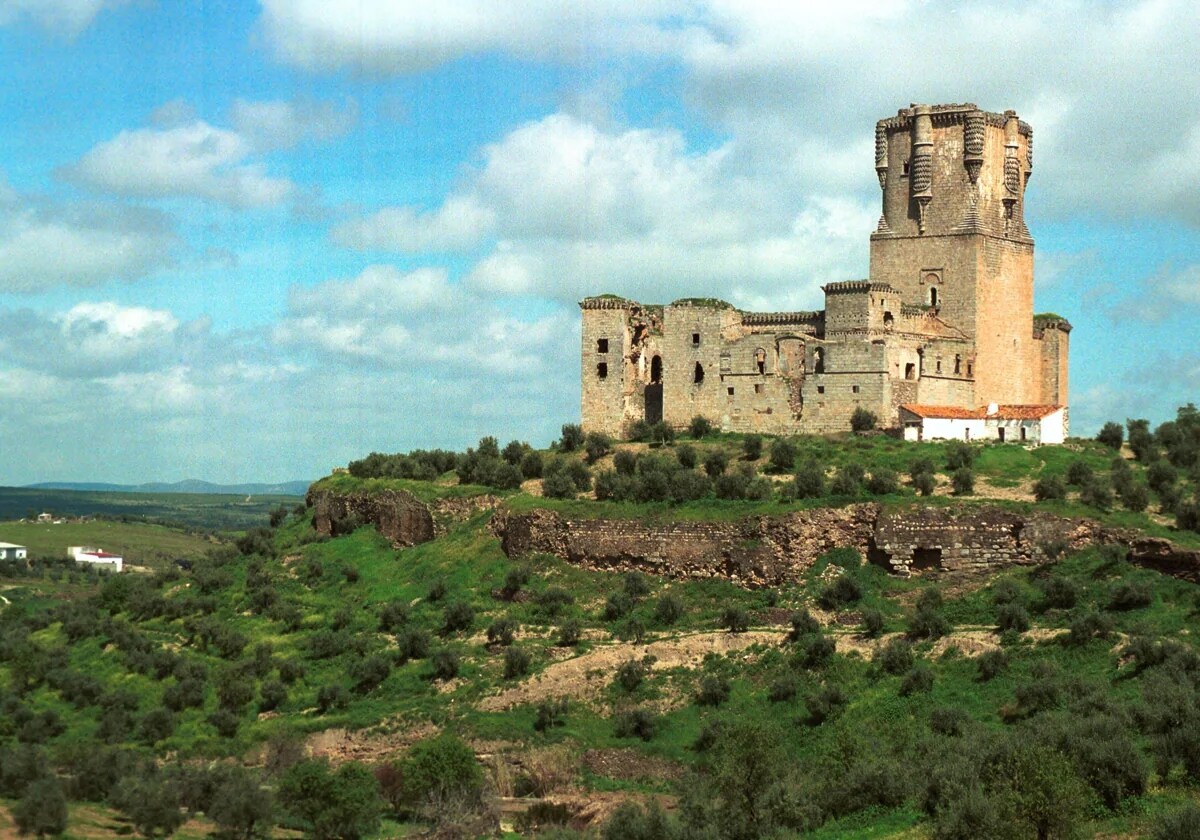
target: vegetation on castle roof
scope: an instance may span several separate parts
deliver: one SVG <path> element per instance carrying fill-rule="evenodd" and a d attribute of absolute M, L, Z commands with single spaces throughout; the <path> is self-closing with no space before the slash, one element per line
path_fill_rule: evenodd
<path fill-rule="evenodd" d="M 1033 319 L 1035 323 L 1043 322 L 1064 321 L 1068 321 L 1065 317 L 1053 312 L 1047 312 L 1035 314 Z"/>
<path fill-rule="evenodd" d="M 695 297 L 691 298 L 684 298 L 678 299 L 672 302 L 671 306 L 689 306 L 719 309 L 734 309 L 733 305 L 723 300 L 715 298 L 706 298 Z"/>

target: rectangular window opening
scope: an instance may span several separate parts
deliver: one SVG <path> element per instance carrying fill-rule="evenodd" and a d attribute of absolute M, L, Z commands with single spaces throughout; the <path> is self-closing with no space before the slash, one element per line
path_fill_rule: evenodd
<path fill-rule="evenodd" d="M 692 346 L 700 346 L 700 333 L 692 333 Z"/>
<path fill-rule="evenodd" d="M 825 386 L 821 385 L 817 386 L 817 393 L 820 394 L 824 394 L 825 392 Z"/>
<path fill-rule="evenodd" d="M 609 352 L 609 340 L 606 338 L 600 338 L 597 342 L 597 352 L 601 354 L 605 354 Z"/>
<path fill-rule="evenodd" d="M 734 387 L 728 387 L 727 390 L 727 394 L 730 396 L 734 396 L 735 391 Z"/>
<path fill-rule="evenodd" d="M 607 378 L 608 372 L 608 365 L 606 362 L 602 362 L 597 365 L 597 377 L 602 380 Z"/>
<path fill-rule="evenodd" d="M 757 382 L 754 386 L 754 390 L 757 395 L 763 393 L 763 385 Z"/>
<path fill-rule="evenodd" d="M 852 392 L 856 394 L 860 392 L 860 386 L 856 385 L 852 385 Z"/>

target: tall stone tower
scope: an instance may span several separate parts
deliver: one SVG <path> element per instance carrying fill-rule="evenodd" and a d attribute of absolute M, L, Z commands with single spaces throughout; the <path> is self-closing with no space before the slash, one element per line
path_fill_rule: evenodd
<path fill-rule="evenodd" d="M 1024 191 L 1032 171 L 1032 129 L 1011 111 L 1000 114 L 987 112 L 971 104 L 913 105 L 876 124 L 876 167 L 883 196 L 883 212 L 870 246 L 871 281 L 889 284 L 900 292 L 905 305 L 927 307 L 958 328 L 974 343 L 974 403 L 1027 404 L 1043 402 L 1041 347 L 1035 344 L 1033 318 L 1033 240 L 1024 221 Z"/>

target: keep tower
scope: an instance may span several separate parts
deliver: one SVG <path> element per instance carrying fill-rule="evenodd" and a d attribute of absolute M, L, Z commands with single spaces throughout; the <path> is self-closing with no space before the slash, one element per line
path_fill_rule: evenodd
<path fill-rule="evenodd" d="M 876 123 L 875 166 L 882 191 L 882 214 L 870 244 L 870 280 L 894 286 L 909 307 L 923 307 L 960 329 L 974 344 L 974 403 L 1033 404 L 1055 396 L 1042 393 L 1043 349 L 1033 336 L 1033 241 L 1024 219 L 1024 192 L 1032 171 L 1032 129 L 1013 112 L 992 113 L 969 104 L 914 105 Z"/>

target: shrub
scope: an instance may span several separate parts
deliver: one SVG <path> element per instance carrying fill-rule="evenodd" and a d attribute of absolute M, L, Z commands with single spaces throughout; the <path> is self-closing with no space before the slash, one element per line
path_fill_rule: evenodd
<path fill-rule="evenodd" d="M 591 432 L 585 437 L 584 446 L 585 455 L 589 464 L 592 464 L 609 453 L 612 447 L 612 441 L 608 436 L 597 432 Z"/>
<path fill-rule="evenodd" d="M 553 617 L 560 615 L 564 609 L 574 603 L 574 596 L 565 589 L 559 586 L 552 586 L 535 596 L 535 600 L 540 610 L 548 616 Z"/>
<path fill-rule="evenodd" d="M 868 638 L 878 638 L 883 634 L 885 625 L 884 616 L 878 609 L 866 609 L 862 611 L 861 631 L 864 636 Z"/>
<path fill-rule="evenodd" d="M 581 426 L 574 424 L 566 424 L 561 427 L 561 435 L 558 448 L 563 452 L 572 452 L 577 450 L 584 444 L 584 435 Z"/>
<path fill-rule="evenodd" d="M 997 676 L 1007 668 L 1008 662 L 1008 655 L 1002 650 L 989 650 L 981 654 L 976 661 L 980 681 L 985 682 L 989 681 Z"/>
<path fill-rule="evenodd" d="M 1192 840 L 1200 836 L 1200 807 L 1193 803 L 1188 803 L 1182 807 L 1170 812 L 1161 815 L 1154 821 L 1150 836 L 1152 840 Z"/>
<path fill-rule="evenodd" d="M 871 430 L 875 428 L 877 421 L 876 415 L 868 410 L 860 406 L 856 408 L 851 417 L 850 425 L 852 430 L 856 432 L 862 432 Z"/>
<path fill-rule="evenodd" d="M 1057 574 L 1044 580 L 1041 584 L 1043 595 L 1043 602 L 1046 608 L 1070 609 L 1076 605 L 1080 592 L 1078 585 L 1070 579 Z"/>
<path fill-rule="evenodd" d="M 660 596 L 655 605 L 654 619 L 658 624 L 667 626 L 675 624 L 684 614 L 686 609 L 683 599 L 675 593 L 668 592 Z"/>
<path fill-rule="evenodd" d="M 1149 488 L 1141 482 L 1132 481 L 1121 487 L 1120 496 L 1123 507 L 1133 512 L 1142 512 L 1148 507 L 1150 499 Z"/>
<path fill-rule="evenodd" d="M 829 486 L 830 494 L 837 496 L 857 496 L 861 489 L 863 470 L 861 465 L 851 463 L 839 468 Z"/>
<path fill-rule="evenodd" d="M 967 467 L 963 467 L 954 471 L 951 477 L 952 488 L 955 495 L 969 495 L 973 493 L 974 487 L 974 475 L 972 470 Z"/>
<path fill-rule="evenodd" d="M 660 421 L 650 426 L 648 439 L 652 447 L 659 447 L 672 444 L 676 437 L 676 432 L 674 428 L 664 421 Z"/>
<path fill-rule="evenodd" d="M 560 699 L 547 699 L 540 702 L 537 707 L 533 727 L 535 731 L 543 732 L 552 728 L 565 725 L 565 719 L 568 709 L 568 701 L 565 697 Z"/>
<path fill-rule="evenodd" d="M 961 736 L 970 719 L 969 714 L 960 707 L 935 707 L 930 716 L 930 727 L 932 731 L 940 735 L 951 737 Z"/>
<path fill-rule="evenodd" d="M 1009 603 L 1000 606 L 997 612 L 997 626 L 999 632 L 1013 631 L 1018 632 L 1026 632 L 1030 626 L 1030 618 L 1024 606 L 1016 603 Z"/>
<path fill-rule="evenodd" d="M 500 590 L 500 594 L 503 599 L 511 601 L 528 582 L 532 574 L 530 567 L 525 565 L 512 567 L 506 574 L 504 582 Z"/>
<path fill-rule="evenodd" d="M 276 710 L 286 702 L 288 698 L 287 688 L 281 680 L 267 680 L 262 683 L 259 693 L 260 697 L 258 706 L 259 712 L 264 712 Z"/>
<path fill-rule="evenodd" d="M 392 633 L 407 623 L 409 619 L 409 611 L 407 605 L 401 602 L 392 601 L 384 605 L 380 611 L 379 632 Z"/>
<path fill-rule="evenodd" d="M 391 658 L 382 654 L 376 654 L 354 662 L 350 669 L 350 676 L 354 682 L 356 691 L 363 694 L 368 693 L 380 685 L 390 674 L 392 665 Z"/>
<path fill-rule="evenodd" d="M 1063 643 L 1069 646 L 1081 646 L 1096 638 L 1106 638 L 1111 634 L 1113 627 L 1112 619 L 1100 613 L 1093 611 L 1087 611 L 1074 618 L 1069 625 L 1069 633 L 1063 637 Z"/>
<path fill-rule="evenodd" d="M 486 631 L 487 639 L 490 644 L 497 644 L 503 646 L 508 646 L 513 643 L 517 626 L 516 622 L 507 617 L 499 617 L 493 621 Z"/>
<path fill-rule="evenodd" d="M 447 605 L 443 613 L 443 623 L 441 631 L 442 635 L 446 635 L 471 629 L 475 618 L 475 613 L 470 604 L 464 601 L 457 601 Z"/>
<path fill-rule="evenodd" d="M 319 840 L 353 840 L 372 833 L 377 829 L 382 808 L 378 782 L 370 770 L 356 762 L 344 764 L 334 771 L 325 760 L 307 759 L 294 765 L 283 774 L 278 787 L 279 800 L 286 810 L 307 824 L 306 835 Z M 404 776 L 407 783 L 412 777 L 407 771 Z"/>
<path fill-rule="evenodd" d="M 701 706 L 718 706 L 727 701 L 731 692 L 731 686 L 728 680 L 722 677 L 710 674 L 702 677 L 696 696 L 696 703 Z"/>
<path fill-rule="evenodd" d="M 991 599 L 993 604 L 1000 605 L 1015 603 L 1023 600 L 1024 593 L 1022 588 L 1016 581 L 1011 578 L 1002 578 L 993 585 Z"/>
<path fill-rule="evenodd" d="M 1094 473 L 1090 464 L 1083 460 L 1077 459 L 1070 464 L 1066 473 L 1066 482 L 1073 486 L 1081 487 L 1094 478 Z"/>
<path fill-rule="evenodd" d="M 630 658 L 617 667 L 614 679 L 614 683 L 627 693 L 632 693 L 641 685 L 645 678 L 648 670 L 649 664 L 644 661 L 640 661 Z"/>
<path fill-rule="evenodd" d="M 796 664 L 803 668 L 815 670 L 824 667 L 832 658 L 836 650 L 836 645 L 833 639 L 819 633 L 807 635 L 798 642 L 795 657 Z"/>
<path fill-rule="evenodd" d="M 398 651 L 397 655 L 400 662 L 424 659 L 428 656 L 431 644 L 431 638 L 428 632 L 422 629 L 414 628 L 404 628 L 396 637 Z"/>
<path fill-rule="evenodd" d="M 654 801 L 645 809 L 635 803 L 627 802 L 617 808 L 604 826 L 600 840 L 677 840 L 680 836 L 677 826 L 669 819 L 658 803 Z"/>
<path fill-rule="evenodd" d="M 811 459 L 798 469 L 793 480 L 793 491 L 796 498 L 818 498 L 823 495 L 825 488 L 825 475 L 823 467 Z"/>
<path fill-rule="evenodd" d="M 936 479 L 932 473 L 921 473 L 913 478 L 913 485 L 915 490 L 922 496 L 930 496 L 934 494 L 936 486 Z"/>
<path fill-rule="evenodd" d="M 1107 609 L 1118 611 L 1127 611 L 1142 608 L 1150 605 L 1153 600 L 1153 594 L 1149 586 L 1141 582 L 1129 581 L 1121 581 L 1111 591 Z"/>
<path fill-rule="evenodd" d="M 1124 439 L 1124 429 L 1120 423 L 1109 421 L 1104 424 L 1097 436 L 1097 441 L 1114 450 L 1120 450 Z"/>
<path fill-rule="evenodd" d="M 543 495 L 549 498 L 568 499 L 575 499 L 579 492 L 572 478 L 565 471 L 556 471 L 546 476 L 543 480 Z"/>
<path fill-rule="evenodd" d="M 219 708 L 207 717 L 207 721 L 221 737 L 227 738 L 231 738 L 236 735 L 240 725 L 240 720 L 237 714 L 225 708 Z"/>
<path fill-rule="evenodd" d="M 741 633 L 746 631 L 750 625 L 750 615 L 743 607 L 732 606 L 726 608 L 722 614 L 720 626 L 732 633 Z"/>
<path fill-rule="evenodd" d="M 540 452 L 530 450 L 523 455 L 519 464 L 520 472 L 523 478 L 528 479 L 541 478 L 544 468 L 544 461 Z"/>
<path fill-rule="evenodd" d="M 1166 490 L 1174 486 L 1178 478 L 1178 474 L 1168 461 L 1159 459 L 1148 466 L 1146 475 L 1149 486 L 1157 493 L 1161 494 Z"/>
<path fill-rule="evenodd" d="M 138 726 L 138 732 L 139 740 L 150 746 L 169 737 L 174 731 L 176 724 L 175 717 L 165 708 L 156 708 L 149 711 L 143 716 Z"/>
<path fill-rule="evenodd" d="M 848 574 L 842 574 L 823 588 L 818 598 L 818 602 L 824 609 L 835 610 L 860 600 L 864 594 L 863 588 L 856 578 Z"/>
<path fill-rule="evenodd" d="M 915 639 L 935 639 L 947 635 L 950 631 L 950 624 L 941 612 L 941 598 L 935 589 L 926 589 L 918 600 L 916 611 L 909 623 L 908 635 Z"/>
<path fill-rule="evenodd" d="M 927 693 L 932 689 L 934 678 L 932 670 L 923 663 L 919 663 L 909 670 L 905 675 L 899 688 L 899 692 L 903 697 L 918 693 Z"/>
<path fill-rule="evenodd" d="M 728 465 L 728 456 L 723 450 L 715 449 L 709 451 L 705 456 L 703 463 L 703 467 L 706 474 L 711 478 L 716 478 L 723 475 Z"/>
<path fill-rule="evenodd" d="M 252 838 L 270 835 L 270 830 L 274 823 L 274 805 L 272 793 L 260 784 L 255 776 L 246 770 L 232 772 L 227 772 L 224 780 L 214 790 L 211 801 L 204 809 L 206 815 L 216 823 L 218 828 L 217 836 L 231 838 Z"/>
<path fill-rule="evenodd" d="M 773 681 L 768 689 L 767 697 L 770 702 L 785 702 L 790 701 L 795 698 L 797 691 L 796 681 L 789 677 L 780 677 Z"/>
<path fill-rule="evenodd" d="M 947 443 L 944 450 L 947 470 L 953 471 L 971 467 L 974 461 L 975 451 L 973 447 L 964 441 L 952 440 Z"/>
<path fill-rule="evenodd" d="M 893 471 L 885 468 L 877 467 L 872 470 L 867 483 L 868 492 L 874 495 L 889 495 L 897 492 L 899 487 L 898 475 Z"/>
<path fill-rule="evenodd" d="M 1175 510 L 1176 516 L 1176 527 L 1182 530 L 1186 530 L 1200 533 L 1200 501 L 1190 501 L 1186 502 L 1181 502 L 1177 505 Z"/>
<path fill-rule="evenodd" d="M 627 615 L 635 606 L 633 599 L 622 589 L 608 596 L 602 614 L 603 621 L 615 621 Z"/>
<path fill-rule="evenodd" d="M 437 579 L 431 583 L 426 595 L 426 601 L 437 603 L 443 600 L 448 593 L 448 588 L 446 582 L 441 579 Z"/>
<path fill-rule="evenodd" d="M 706 436 L 712 432 L 712 425 L 708 419 L 700 415 L 695 415 L 689 423 L 689 435 L 694 439 L 698 440 Z"/>
<path fill-rule="evenodd" d="M 874 656 L 873 660 L 884 672 L 894 675 L 899 675 L 908 671 L 914 663 L 914 656 L 911 644 L 903 639 L 896 638 L 891 640 L 879 649 Z"/>
<path fill-rule="evenodd" d="M 627 738 L 636 737 L 648 742 L 654 738 L 658 731 L 660 724 L 658 717 L 650 710 L 640 708 L 618 713 L 614 718 L 614 734 L 620 738 Z"/>
<path fill-rule="evenodd" d="M 776 438 L 771 444 L 769 456 L 769 462 L 770 468 L 773 472 L 782 473 L 790 472 L 794 469 L 797 450 L 795 443 L 787 438 Z"/>
<path fill-rule="evenodd" d="M 835 684 L 827 683 L 818 690 L 804 699 L 808 714 L 807 722 L 811 725 L 819 725 L 834 716 L 848 702 L 848 698 L 843 690 Z"/>
<path fill-rule="evenodd" d="M 532 655 L 524 648 L 510 647 L 505 650 L 504 663 L 504 679 L 514 679 L 524 676 L 529 672 L 532 662 Z"/>
<path fill-rule="evenodd" d="M 699 462 L 699 457 L 696 449 L 692 446 L 688 444 L 684 444 L 676 448 L 675 453 L 677 460 L 682 467 L 689 470 L 695 469 Z"/>
<path fill-rule="evenodd" d="M 1081 487 L 1079 499 L 1083 503 L 1100 510 L 1108 510 L 1112 504 L 1112 487 L 1107 481 L 1094 476 Z"/>
<path fill-rule="evenodd" d="M 742 456 L 745 461 L 757 461 L 762 455 L 763 444 L 761 436 L 756 435 L 746 435 L 742 441 Z"/>
<path fill-rule="evenodd" d="M 556 641 L 556 645 L 562 647 L 575 647 L 579 642 L 582 635 L 582 625 L 580 621 L 576 619 L 569 619 L 560 625 Z"/>
<path fill-rule="evenodd" d="M 458 674 L 460 666 L 459 656 L 454 651 L 447 649 L 442 649 L 435 652 L 431 658 L 432 678 L 439 681 L 448 681 L 455 678 Z"/>
<path fill-rule="evenodd" d="M 1051 475 L 1039 479 L 1034 485 L 1034 494 L 1037 501 L 1060 500 L 1066 498 L 1067 488 L 1066 483 L 1061 476 Z"/>
<path fill-rule="evenodd" d="M 812 634 L 819 634 L 821 630 L 821 625 L 806 608 L 795 613 L 790 618 L 791 629 L 787 637 L 788 641 L 796 642 Z"/>
<path fill-rule="evenodd" d="M 348 690 L 340 684 L 323 685 L 319 690 L 317 696 L 317 708 L 320 714 L 324 714 L 336 709 L 342 709 L 348 706 L 351 698 Z"/>
<path fill-rule="evenodd" d="M 12 816 L 20 834 L 32 834 L 38 837 L 63 834 L 67 826 L 68 816 L 67 799 L 59 780 L 53 776 L 47 776 L 36 780 L 29 784 L 12 810 Z"/>
<path fill-rule="evenodd" d="M 651 588 L 650 580 L 646 575 L 638 571 L 632 571 L 625 573 L 622 577 L 622 587 L 624 592 L 636 601 L 649 593 Z"/>
<path fill-rule="evenodd" d="M 643 419 L 638 419 L 629 425 L 627 437 L 630 441 L 644 442 L 649 440 L 652 426 Z"/>

